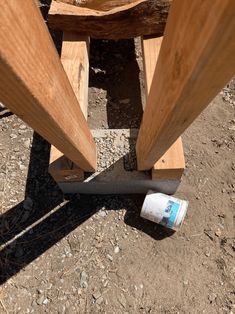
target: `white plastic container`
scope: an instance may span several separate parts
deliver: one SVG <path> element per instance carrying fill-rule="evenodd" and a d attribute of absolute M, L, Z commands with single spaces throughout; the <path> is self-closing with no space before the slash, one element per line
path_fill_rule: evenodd
<path fill-rule="evenodd" d="M 188 203 L 187 201 L 178 199 L 161 193 L 157 193 L 151 190 L 150 190 L 146 196 L 142 208 L 140 216 L 144 218 L 152 221 L 174 230 L 178 230 L 180 227 L 183 221 L 187 211 Z"/>

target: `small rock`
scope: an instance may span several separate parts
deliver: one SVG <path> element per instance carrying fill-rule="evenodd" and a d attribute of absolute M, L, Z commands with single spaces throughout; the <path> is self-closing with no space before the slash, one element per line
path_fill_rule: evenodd
<path fill-rule="evenodd" d="M 105 213 L 107 212 L 101 211 L 98 213 L 99 216 L 103 218 L 106 217 L 107 214 Z"/>
<path fill-rule="evenodd" d="M 216 236 L 219 237 L 220 237 L 222 233 L 220 229 L 218 228 L 216 232 L 215 233 Z"/>
<path fill-rule="evenodd" d="M 217 297 L 218 296 L 214 293 L 210 294 L 208 297 L 208 301 L 209 299 L 210 303 L 214 302 Z"/>
<path fill-rule="evenodd" d="M 101 297 L 101 293 L 99 292 L 97 292 L 92 295 L 95 300 L 99 299 Z"/>
<path fill-rule="evenodd" d="M 27 167 L 25 165 L 21 164 L 19 166 L 20 170 L 25 170 Z"/>
<path fill-rule="evenodd" d="M 45 299 L 43 295 L 39 297 L 36 301 L 36 302 L 38 305 L 42 305 L 44 300 Z"/>
<path fill-rule="evenodd" d="M 49 299 L 47 298 L 45 298 L 42 303 L 42 304 L 47 305 L 49 303 Z"/>
<path fill-rule="evenodd" d="M 103 301 L 103 297 L 101 297 L 96 300 L 96 304 L 100 305 L 100 303 L 101 305 Z"/>
<path fill-rule="evenodd" d="M 84 271 L 82 271 L 80 277 L 80 287 L 83 288 L 87 288 L 88 286 L 87 279 L 88 281 L 88 274 Z"/>
<path fill-rule="evenodd" d="M 31 144 L 30 139 L 27 139 L 24 143 L 24 147 L 28 149 L 29 149 Z"/>
<path fill-rule="evenodd" d="M 22 124 L 21 124 L 19 128 L 19 129 L 24 130 L 26 129 L 26 125 Z"/>
<path fill-rule="evenodd" d="M 113 261 L 113 257 L 111 255 L 107 254 L 107 258 L 111 261 Z"/>
<path fill-rule="evenodd" d="M 114 249 L 114 253 L 116 254 L 120 252 L 120 249 L 117 245 Z"/>

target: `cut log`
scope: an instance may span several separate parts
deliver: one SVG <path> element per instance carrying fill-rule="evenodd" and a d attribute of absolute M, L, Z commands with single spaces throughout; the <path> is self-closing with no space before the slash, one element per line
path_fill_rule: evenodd
<path fill-rule="evenodd" d="M 82 0 L 84 1 L 76 0 L 58 0 L 61 2 L 74 5 L 76 6 L 83 7 L 90 9 L 102 11 L 106 11 L 129 4 L 138 2 L 138 0 Z"/>
<path fill-rule="evenodd" d="M 75 32 L 79 32 L 79 34 L 89 36 L 94 38 L 113 39 L 121 39 L 153 34 L 160 36 L 163 34 L 170 5 L 171 0 L 158 0 L 118 1 L 119 5 L 118 6 L 117 1 L 103 1 L 103 4 L 99 1 L 91 1 L 87 3 L 87 6 L 78 6 L 66 3 L 63 3 L 70 1 L 74 3 L 73 0 L 63 0 L 64 2 L 58 1 L 52 1 L 50 9 L 48 22 L 50 27 L 55 29 L 59 29 L 63 31 Z M 120 3 L 124 4 L 120 6 Z"/>

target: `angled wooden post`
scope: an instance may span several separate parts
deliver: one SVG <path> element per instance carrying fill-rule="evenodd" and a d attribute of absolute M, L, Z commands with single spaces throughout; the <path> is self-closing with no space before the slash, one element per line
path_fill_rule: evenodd
<path fill-rule="evenodd" d="M 0 19 L 1 19 L 0 34 L 0 100 L 24 121 L 84 170 L 93 172 L 96 168 L 96 146 L 72 88 L 66 75 L 47 29 L 37 6 L 35 0 L 21 1 L 9 0 L 1 2 Z"/>
<path fill-rule="evenodd" d="M 171 7 L 161 48 L 141 126 L 137 143 L 138 170 L 150 169 L 184 131 L 196 118 L 230 79 L 235 74 L 235 17 L 235 0 L 207 0 L 201 1 L 199 6 L 198 0 L 174 0 Z"/>

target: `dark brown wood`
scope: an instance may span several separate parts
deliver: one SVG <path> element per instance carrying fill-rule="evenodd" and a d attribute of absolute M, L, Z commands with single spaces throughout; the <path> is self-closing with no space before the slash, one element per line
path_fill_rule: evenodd
<path fill-rule="evenodd" d="M 121 1 L 128 3 L 121 6 L 115 5 L 116 1 L 106 1 L 101 5 L 98 0 L 96 7 L 94 1 L 88 2 L 87 7 L 80 7 L 70 4 L 58 1 L 52 1 L 50 10 L 48 23 L 51 28 L 58 29 L 65 31 L 79 32 L 80 34 L 96 38 L 112 39 L 131 38 L 144 35 L 156 34 L 158 36 L 162 35 L 164 31 L 171 0 L 155 0 Z M 72 0 L 62 0 L 65 1 L 74 1 Z"/>

